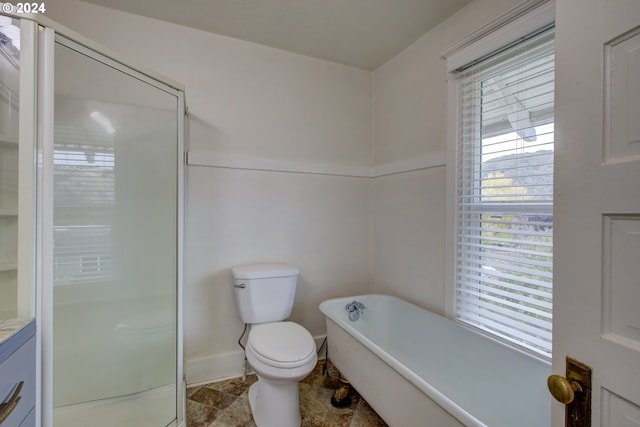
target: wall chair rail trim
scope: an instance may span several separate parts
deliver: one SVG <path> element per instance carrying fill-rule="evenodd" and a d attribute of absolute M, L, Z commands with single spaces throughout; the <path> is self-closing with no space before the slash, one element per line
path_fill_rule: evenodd
<path fill-rule="evenodd" d="M 188 151 L 187 156 L 187 166 L 195 166 L 267 171 L 297 173 L 327 175 L 366 178 L 373 178 L 442 166 L 446 165 L 446 152 L 437 152 L 371 167 L 363 166 L 318 163 L 289 160 L 282 160 L 248 156 L 200 151 Z"/>

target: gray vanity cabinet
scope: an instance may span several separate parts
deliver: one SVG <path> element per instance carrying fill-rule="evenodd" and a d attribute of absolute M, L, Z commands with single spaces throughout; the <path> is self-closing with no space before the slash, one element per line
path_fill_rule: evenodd
<path fill-rule="evenodd" d="M 36 359 L 35 320 L 11 320 L 9 321 L 0 321 L 0 427 L 35 427 L 36 423 L 35 411 Z"/>

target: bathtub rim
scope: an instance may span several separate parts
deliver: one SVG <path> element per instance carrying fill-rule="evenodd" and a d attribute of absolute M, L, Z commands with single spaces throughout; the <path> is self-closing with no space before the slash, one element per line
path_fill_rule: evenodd
<path fill-rule="evenodd" d="M 333 315 L 328 307 L 339 304 L 343 306 L 354 300 L 363 300 L 370 298 L 394 300 L 399 302 L 442 318 L 462 328 L 470 331 L 504 347 L 506 351 L 512 351 L 529 358 L 550 365 L 549 362 L 513 347 L 508 346 L 504 343 L 461 323 L 395 296 L 384 294 L 375 294 L 374 293 L 334 298 L 323 301 L 319 306 L 320 311 L 324 314 L 327 319 L 339 326 L 377 356 L 441 407 L 461 422 L 470 427 L 488 427 L 487 425 L 472 415 L 465 409 L 459 405 L 400 362 L 360 332 L 350 325 L 346 315 L 342 317 Z"/>

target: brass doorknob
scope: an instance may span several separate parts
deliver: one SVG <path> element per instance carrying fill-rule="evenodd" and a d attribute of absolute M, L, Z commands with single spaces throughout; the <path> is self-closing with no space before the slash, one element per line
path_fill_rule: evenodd
<path fill-rule="evenodd" d="M 554 398 L 561 403 L 568 404 L 572 402 L 575 398 L 575 392 L 582 391 L 582 388 L 578 382 L 574 381 L 570 381 L 559 375 L 550 375 L 547 380 L 548 389 Z"/>

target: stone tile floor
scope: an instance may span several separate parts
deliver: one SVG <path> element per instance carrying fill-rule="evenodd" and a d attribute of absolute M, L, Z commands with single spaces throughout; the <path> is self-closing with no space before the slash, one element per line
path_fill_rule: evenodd
<path fill-rule="evenodd" d="M 328 361 L 328 376 L 323 375 L 324 360 L 320 360 L 310 375 L 300 382 L 300 403 L 302 419 L 302 427 L 386 427 L 387 425 L 355 390 L 350 391 L 351 405 L 345 408 L 334 408 L 329 401 L 334 391 L 338 386 L 339 373 L 336 368 Z M 248 387 L 257 380 L 256 375 L 249 375 L 245 381 L 239 378 L 193 387 L 187 389 L 187 427 L 255 427 L 251 414 L 247 395 Z"/>

